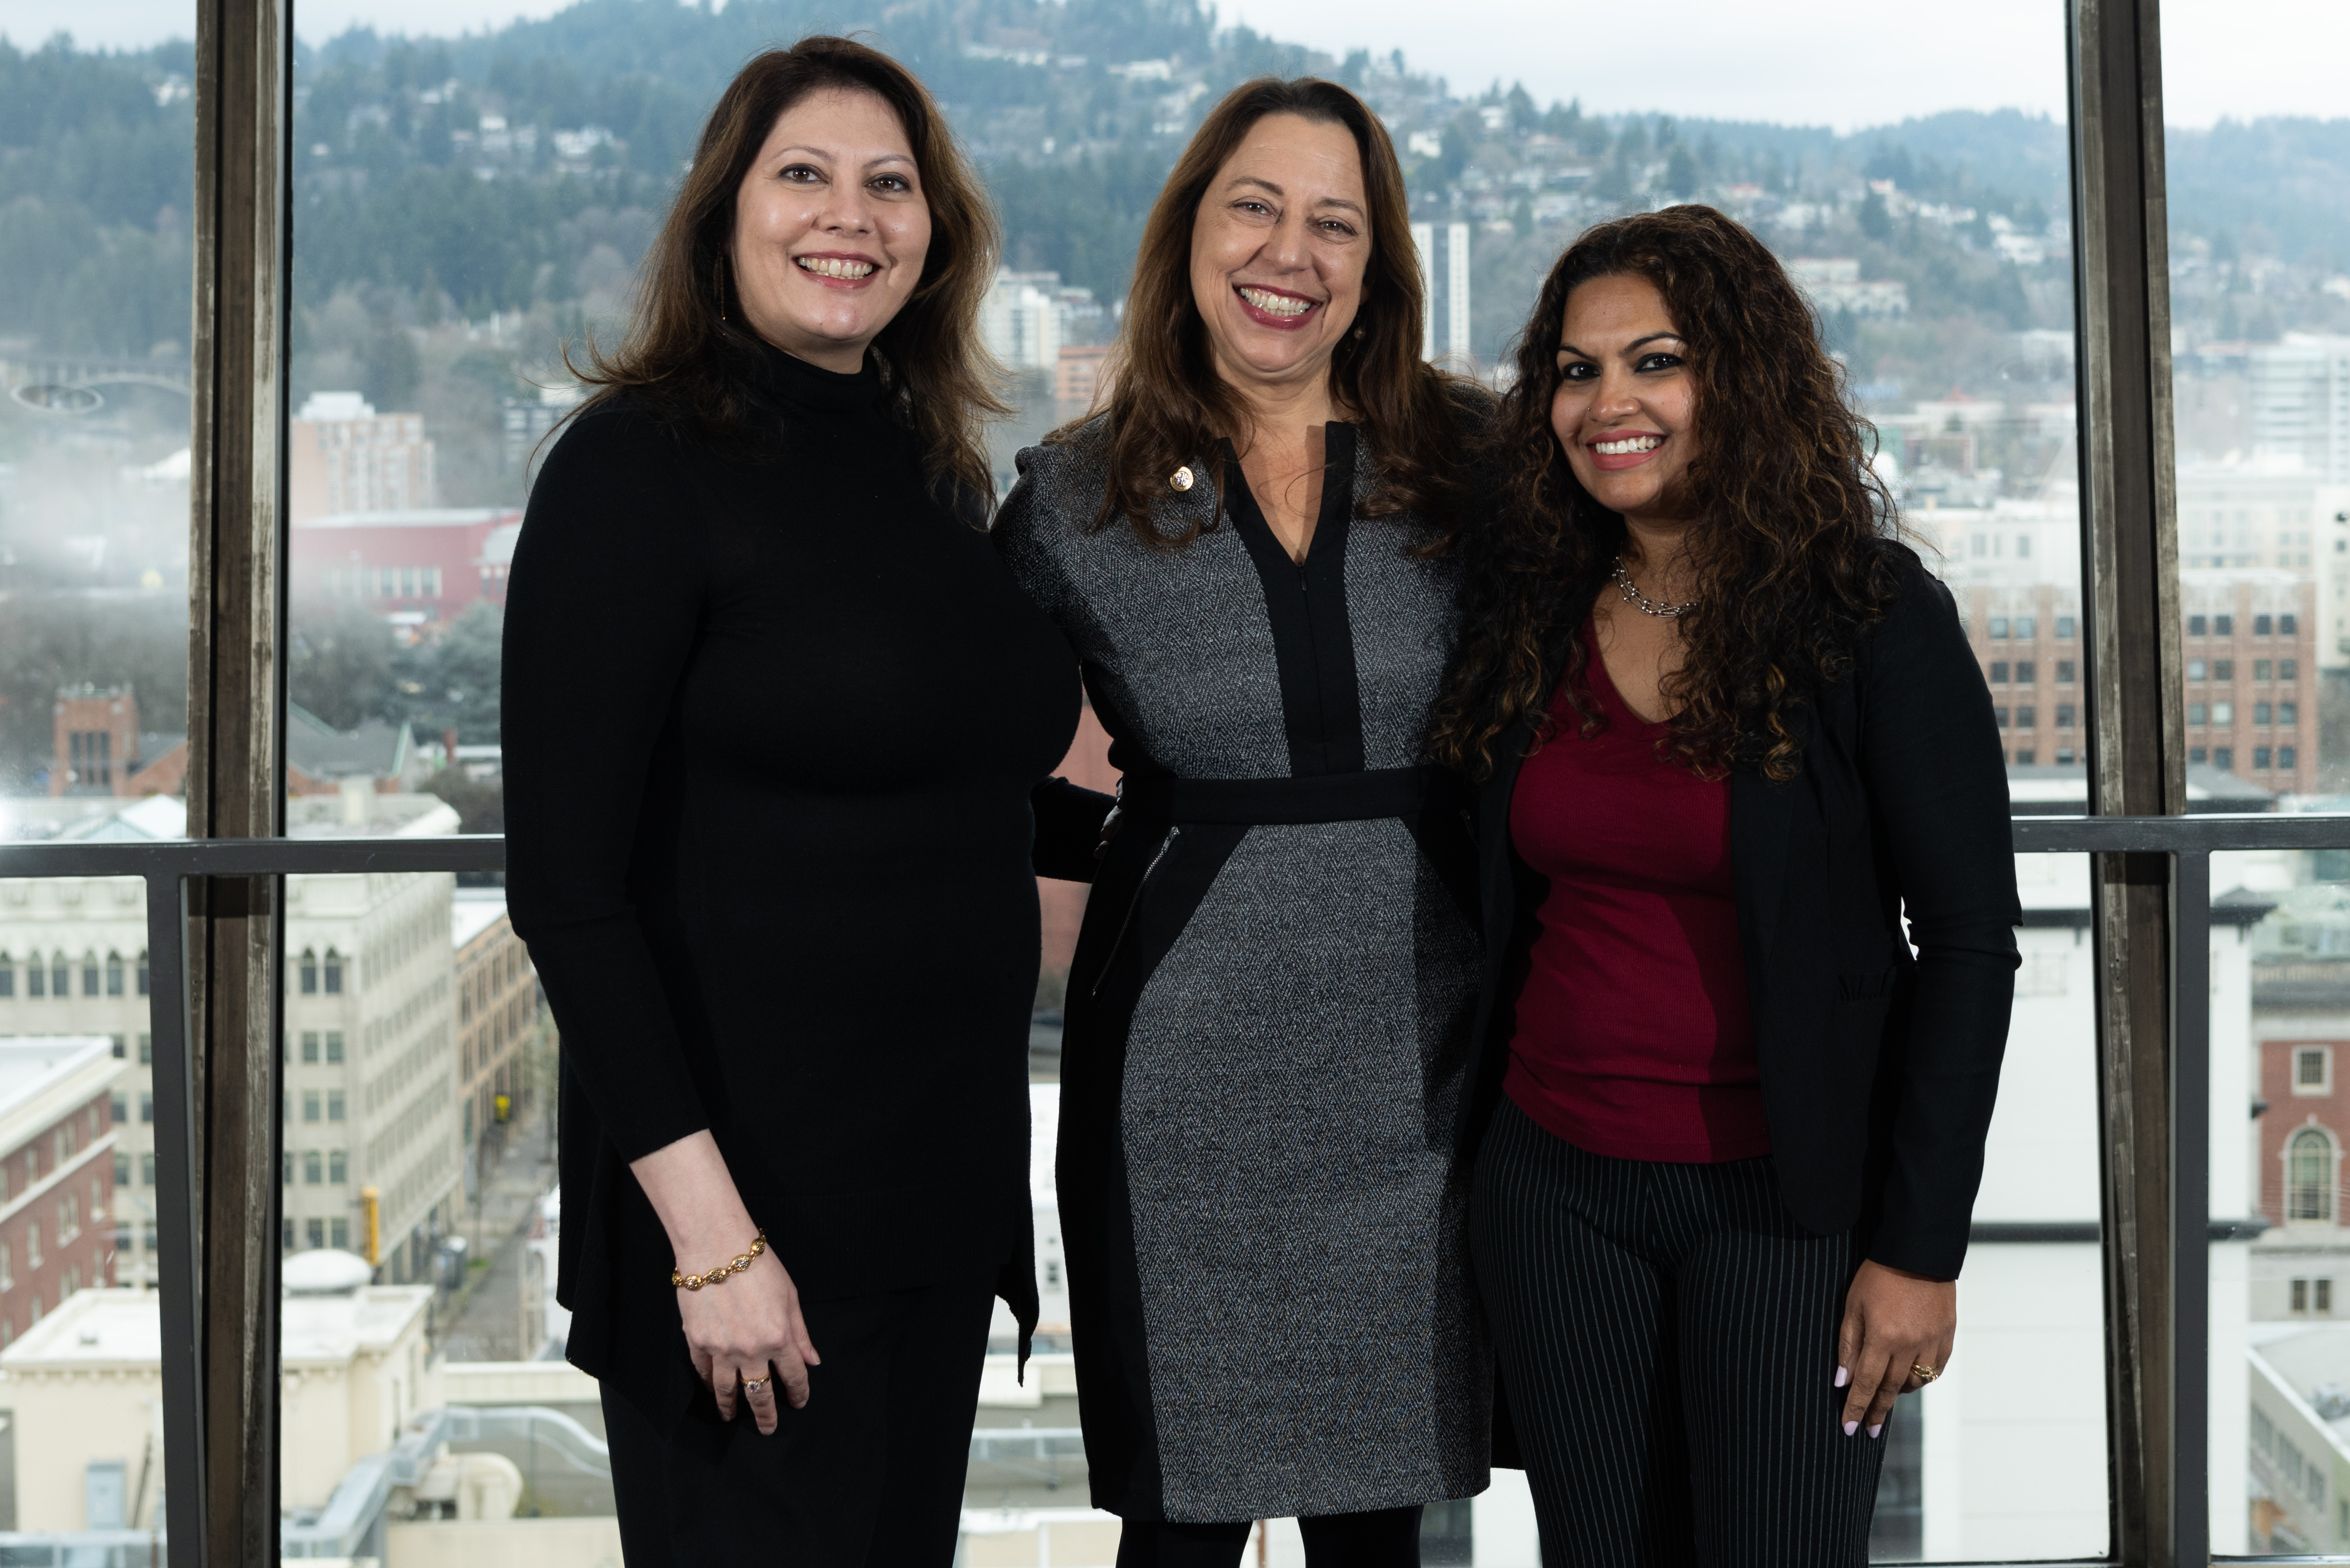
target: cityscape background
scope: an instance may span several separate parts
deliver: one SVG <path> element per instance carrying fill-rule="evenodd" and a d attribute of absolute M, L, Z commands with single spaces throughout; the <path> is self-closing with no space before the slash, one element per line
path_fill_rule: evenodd
<path fill-rule="evenodd" d="M 1003 216 L 1007 252 L 982 321 L 1018 412 L 991 435 L 1001 482 L 1017 448 L 1087 409 L 1105 382 L 1141 220 L 1185 138 L 1225 89 L 1263 72 L 1336 76 L 1378 109 L 1405 162 L 1436 361 L 1494 381 L 1544 269 L 1591 223 L 1682 200 L 1711 202 L 1755 227 L 1814 300 L 1909 528 L 1956 592 L 1999 716 L 2017 812 L 2082 809 L 2086 711 L 2069 190 L 2060 7 L 2000 0 L 1969 15 L 1877 20 L 1866 42 L 1795 28 L 1706 115 L 1647 112 L 1621 70 L 1533 57 L 1519 36 L 1443 43 L 1449 78 L 1392 44 L 1321 52 L 1293 41 L 1314 9 L 1222 15 L 1185 0 L 906 4 L 858 19 L 790 0 L 584 0 L 462 35 L 421 7 L 408 25 L 306 34 L 296 57 L 289 454 L 288 832 L 297 836 L 500 831 L 497 649 L 509 565 L 538 452 L 577 398 L 561 350 L 619 330 L 636 268 L 715 93 L 748 53 L 817 26 L 857 27 L 923 74 L 983 170 Z M 594 1385 L 561 1363 L 550 1099 L 560 1046 L 496 888 L 422 876 L 289 879 L 284 1065 L 286 1554 L 523 1563 L 617 1561 Z M 192 46 L 84 48 L 53 31 L 78 19 L 8 0 L 0 22 L 0 836 L 167 838 L 183 830 Z M 2350 812 L 2350 110 L 2309 97 L 2310 58 L 2350 65 L 2350 29 L 2317 24 L 2278 78 L 2227 75 L 2234 25 L 2182 2 L 2165 40 L 2201 97 L 2168 139 L 2182 626 L 2192 809 Z M 161 1517 L 152 1297 L 155 1191 L 143 916 L 135 883 L 0 882 L 0 1533 L 144 1542 Z M 2350 1048 L 2350 822 L 2339 854 L 2240 856 L 2215 864 L 2213 1102 L 2251 1113 L 2214 1117 L 2213 1514 L 2216 1551 L 2350 1550 L 2350 1337 L 2336 1049 Z M 2092 954 L 2085 864 L 2022 856 L 2025 960 L 1951 1374 L 1894 1423 L 1872 1555 L 1882 1562 L 2098 1555 L 2108 1547 Z M 1107 1563 L 1116 1523 L 1087 1508 L 1049 1149 L 1057 1106 L 1059 992 L 1084 889 L 1043 883 L 1047 937 L 1031 1054 L 1043 1353 L 1021 1385 L 1000 1323 L 972 1451 L 965 1562 Z M 1485 1497 L 1430 1511 L 1427 1562 L 1534 1568 L 1523 1480 L 1505 1471 Z M 1114 779 L 1090 719 L 1065 769 L 1097 786 Z M 1299 1562 L 1295 1526 L 1272 1521 L 1258 1561 Z M 1968 108 L 1949 84 L 1998 80 Z"/>

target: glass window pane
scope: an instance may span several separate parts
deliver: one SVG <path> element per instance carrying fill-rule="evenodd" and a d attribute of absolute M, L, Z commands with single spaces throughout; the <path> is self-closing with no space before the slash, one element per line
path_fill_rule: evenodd
<path fill-rule="evenodd" d="M 487 62 L 440 37 L 306 33 L 296 72 L 289 492 L 288 789 L 290 831 L 307 837 L 500 831 L 498 643 L 505 574 L 536 444 L 572 401 L 557 344 L 592 321 L 608 323 L 677 162 L 633 168 L 607 124 L 629 124 L 604 91 L 547 96 L 555 76 L 599 81 L 615 67 L 560 30 L 530 46 L 523 78 L 490 82 Z M 617 1550 L 596 1383 L 560 1359 L 567 1316 L 554 1301 L 553 1035 L 494 877 L 298 877 L 287 879 L 285 997 L 289 1100 L 307 1113 L 286 1128 L 307 1176 L 285 1190 L 287 1279 L 359 1282 L 357 1298 L 317 1297 L 304 1312 L 380 1312 L 410 1357 L 438 1361 L 432 1393 L 404 1385 L 398 1418 L 450 1443 L 445 1467 L 504 1500 L 495 1505 L 578 1554 Z M 317 1509 L 365 1452 L 345 1440 L 300 1455 L 289 1423 L 285 1447 L 288 1509 Z M 359 1548 L 288 1512 L 286 1550 L 339 1556 Z M 449 1411 L 521 1405 L 556 1411 L 536 1425 L 484 1413 L 461 1435 Z M 442 16 L 376 17 L 385 35 L 439 27 Z M 679 88 L 641 76 L 665 105 Z M 288 1313 L 287 1355 L 304 1325 Z"/>
<path fill-rule="evenodd" d="M 1930 104 L 1874 88 L 1884 69 L 1855 69 L 1849 99 L 1819 97 L 1817 39 L 1717 5 L 1691 32 L 1729 62 L 1719 82 L 1565 75 L 1510 29 L 1299 5 L 1266 19 L 1280 45 L 1180 6 L 1132 30 L 1048 7 L 1002 36 L 903 19 L 883 41 L 920 59 L 987 171 L 1006 219 L 1008 271 L 992 301 L 993 345 L 1016 373 L 1020 416 L 994 434 L 995 466 L 1089 404 L 1121 305 L 1142 215 L 1184 137 L 1222 89 L 1263 68 L 1338 74 L 1375 101 L 1404 151 L 1433 291 L 1432 353 L 1491 375 L 1558 250 L 1603 216 L 1676 199 L 1711 201 L 1752 224 L 1795 268 L 1881 437 L 1881 472 L 1958 593 L 1988 675 L 1997 648 L 2016 790 L 2043 802 L 2079 798 L 2079 586 L 2061 8 L 2003 8 L 1974 19 L 1962 52 L 1938 18 L 1878 15 L 1849 45 L 1881 67 L 1930 54 L 1941 63 Z M 424 820 L 440 832 L 499 826 L 495 639 L 512 543 L 539 444 L 575 397 L 558 347 L 616 327 L 633 271 L 708 105 L 747 42 L 700 48 L 710 11 L 566 12 L 555 24 L 454 38 L 438 12 L 392 9 L 369 32 L 306 37 L 297 76 L 290 486 L 289 785 L 297 831 L 381 832 Z M 539 1014 L 465 946 L 471 888 L 437 888 L 451 941 L 448 994 L 420 1001 L 401 989 L 424 959 L 319 878 L 290 888 L 287 952 L 322 955 L 287 976 L 287 1028 L 321 1034 L 321 1060 L 289 1060 L 289 1106 L 340 1085 L 348 1119 L 287 1120 L 288 1140 L 339 1139 L 351 1185 L 289 1188 L 288 1248 L 336 1250 L 342 1222 L 386 1290 L 414 1281 L 462 1293 L 433 1314 L 451 1366 L 534 1354 L 533 1334 L 481 1317 L 513 1270 L 526 1301 L 536 1252 L 509 1241 L 544 1134 Z M 2086 1428 L 2028 1428 L 2005 1400 L 2044 1359 L 2031 1332 L 2087 1335 L 2077 1363 L 2099 1376 L 2095 1240 L 1984 1241 L 1970 1269 L 1959 1370 L 1897 1425 L 1879 1556 L 2092 1555 L 2106 1549 L 2102 1386 L 2085 1392 Z M 405 1168 L 369 1159 L 386 1116 L 424 1103 L 420 1083 L 449 1085 L 422 1119 L 455 1158 L 387 1213 Z M 1082 1475 L 1082 1453 L 1030 1438 L 978 1455 L 972 1500 Z M 1033 1060 L 1054 1075 L 1059 992 L 1082 895 L 1046 889 L 1047 960 Z M 1431 1560 L 1528 1531 L 1523 1495 L 1502 1492 L 1430 1527 Z M 1069 1389 L 1046 1363 L 1040 1407 L 991 1384 L 981 1424 L 1075 1427 Z M 2094 1100 L 2077 1128 L 2001 1127 L 1999 1138 L 2069 1145 L 2058 1164 L 2095 1169 Z M 2070 1226 L 2095 1217 L 2094 1182 L 2034 1188 Z M 1986 1189 L 1986 1220 L 2038 1224 L 2019 1180 Z M 2089 1087 L 2089 1034 L 2064 1014 L 2051 1039 Z M 1040 1207 L 1040 1285 L 1066 1301 Z M 1070 773 L 1107 783 L 1097 729 Z M 1038 1534 L 1035 1551 L 1087 1553 L 1095 1543 Z M 2090 1315 L 2072 1317 L 2076 1276 L 2088 1280 Z"/>
<path fill-rule="evenodd" d="M 2191 794 L 2246 802 L 2266 795 L 2334 796 L 2350 784 L 2350 757 L 2323 715 L 2350 661 L 2350 430 L 2336 387 L 2350 355 L 2350 283 L 2341 274 L 2350 223 L 2334 199 L 2304 199 L 2301 180 L 2333 192 L 2342 119 L 2335 82 L 2350 59 L 2350 29 L 2336 8 L 2291 0 L 2263 14 L 2263 36 L 2293 38 L 2290 51 L 2253 49 L 2226 6 L 2210 0 L 2188 0 L 2163 8 L 2178 551 L 2191 679 L 2200 679 L 2195 661 L 2210 658 L 2210 709 L 2189 713 Z"/>
<path fill-rule="evenodd" d="M 2350 404 L 2340 392 L 2350 366 L 2350 214 L 2339 199 L 2345 126 L 2337 84 L 2350 59 L 2350 25 L 2334 6 L 2285 0 L 2262 12 L 2263 36 L 2293 40 L 2290 50 L 2258 47 L 2218 0 L 2170 0 L 2162 7 L 2178 537 L 2189 680 L 2210 679 L 2189 691 L 2189 808 L 2334 812 L 2350 809 L 2350 759 L 2338 714 L 2350 686 Z M 2350 906 L 2350 854 L 2327 851 L 2214 857 L 2212 1188 L 2214 1232 L 2235 1238 L 2212 1248 L 2211 1373 L 2212 1545 L 2216 1552 L 2350 1552 L 2350 1448 L 2332 1426 L 2350 1367 L 2332 1332 L 2343 1229 L 2340 1142 L 2350 1123 L 2333 1110 L 2339 1045 L 2327 1007 L 2350 971 L 2341 909 Z"/>
<path fill-rule="evenodd" d="M 92 21 L 88 12 L 35 0 L 11 8 L 0 52 L 0 841 L 178 838 L 184 832 L 192 235 L 192 9 L 158 0 L 122 36 L 74 40 Z M 148 1445 L 158 1426 L 151 1066 L 128 1042 L 149 1040 L 143 882 L 122 879 L 0 881 L 0 1338 L 19 1377 L 8 1429 L 49 1436 L 13 1444 L 13 1530 L 77 1532 L 101 1524 L 146 1532 L 161 1523 L 161 1454 Z M 76 1397 L 36 1369 L 88 1357 L 94 1343 L 149 1370 L 125 1378 L 120 1399 Z"/>

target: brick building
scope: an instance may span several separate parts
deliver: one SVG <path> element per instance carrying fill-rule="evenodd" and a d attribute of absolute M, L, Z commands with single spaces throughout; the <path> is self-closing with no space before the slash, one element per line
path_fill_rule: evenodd
<path fill-rule="evenodd" d="M 452 917 L 458 1007 L 460 1134 L 469 1157 L 488 1130 L 502 1126 L 525 1107 L 532 1086 L 527 1053 L 543 1027 L 535 971 L 525 947 L 511 927 L 503 888 L 458 888 L 452 896 Z"/>
<path fill-rule="evenodd" d="M 2190 766 L 2210 766 L 2276 793 L 2308 792 L 2318 787 L 2319 715 L 2314 581 L 2286 572 L 2262 569 L 2200 569 L 2181 572 L 2187 759 Z M 1972 646 L 1986 676 L 2010 765 L 2077 765 L 2085 762 L 2087 742 L 2086 659 L 2077 590 L 2042 583 L 2027 587 L 1960 586 L 1955 588 Z"/>
<path fill-rule="evenodd" d="M 2275 912 L 2254 931 L 2251 1017 L 2254 1056 L 2252 1192 L 2254 1210 L 2270 1227 L 2253 1245 L 2251 1310 L 2254 1319 L 2350 1316 L 2350 1208 L 2345 1208 L 2343 1158 L 2350 1144 L 2350 884 L 2303 882 L 2274 892 Z"/>
<path fill-rule="evenodd" d="M 426 624 L 451 621 L 477 600 L 503 607 L 513 542 L 523 514 L 512 508 L 451 508 L 335 514 L 296 522 L 291 535 L 291 590 L 297 600 L 334 599 L 359 602 L 387 615 L 409 615 Z"/>
<path fill-rule="evenodd" d="M 4 1346 L 79 1289 L 111 1284 L 113 1189 L 115 1140 L 109 1116 L 109 1087 L 117 1071 L 114 1044 L 103 1035 L 0 1037 L 0 1345 Z"/>
<path fill-rule="evenodd" d="M 334 514 L 385 512 L 432 507 L 436 490 L 434 444 L 424 436 L 422 417 L 415 413 L 378 413 L 359 393 L 328 391 L 313 394 L 289 423 L 287 514 L 296 525 Z"/>
<path fill-rule="evenodd" d="M 133 796 L 178 792 L 184 771 L 183 736 L 141 733 L 135 691 L 130 687 L 102 688 L 86 685 L 59 691 L 53 707 L 55 759 L 49 774 L 48 794 Z"/>

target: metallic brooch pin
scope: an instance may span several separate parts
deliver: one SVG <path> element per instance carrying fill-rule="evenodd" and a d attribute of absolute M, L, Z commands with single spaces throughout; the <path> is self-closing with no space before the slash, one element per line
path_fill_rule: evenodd
<path fill-rule="evenodd" d="M 1186 492 L 1191 488 L 1194 483 L 1194 475 L 1192 471 L 1188 465 L 1178 468 L 1170 477 L 1170 482 L 1171 488 L 1178 492 Z"/>

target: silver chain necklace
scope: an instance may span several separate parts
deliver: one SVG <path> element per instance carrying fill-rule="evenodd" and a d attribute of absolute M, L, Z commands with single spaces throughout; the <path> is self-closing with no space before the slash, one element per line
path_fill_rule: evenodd
<path fill-rule="evenodd" d="M 1681 618 L 1695 608 L 1699 601 L 1693 600 L 1679 604 L 1670 604 L 1650 599 L 1638 589 L 1620 555 L 1615 560 L 1614 581 L 1624 601 L 1648 616 L 1670 618 Z"/>

